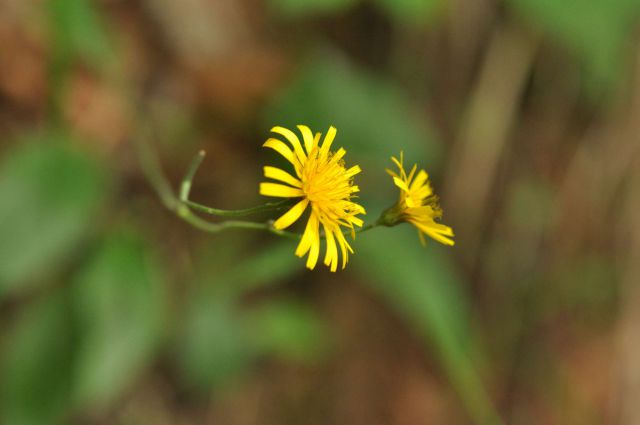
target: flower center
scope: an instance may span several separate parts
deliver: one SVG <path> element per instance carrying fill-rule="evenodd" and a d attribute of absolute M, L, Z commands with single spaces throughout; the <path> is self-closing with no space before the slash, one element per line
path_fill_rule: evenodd
<path fill-rule="evenodd" d="M 326 184 L 320 176 L 314 175 L 307 179 L 303 179 L 302 189 L 305 195 L 310 202 L 319 202 L 328 200 L 328 195 L 330 191 L 330 186 Z"/>

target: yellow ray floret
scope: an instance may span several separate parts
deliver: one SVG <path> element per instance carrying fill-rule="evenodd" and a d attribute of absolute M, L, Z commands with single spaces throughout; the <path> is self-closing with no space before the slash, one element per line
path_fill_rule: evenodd
<path fill-rule="evenodd" d="M 438 204 L 438 199 L 431 188 L 428 175 L 424 170 L 420 170 L 416 176 L 417 165 L 413 166 L 411 170 L 407 175 L 403 165 L 403 155 L 401 151 L 399 161 L 396 157 L 391 158 L 399 169 L 398 173 L 388 169 L 386 171 L 393 179 L 394 183 L 400 190 L 400 198 L 393 210 L 399 221 L 405 221 L 411 223 L 417 228 L 421 242 L 425 244 L 424 234 L 446 245 L 454 245 L 452 228 L 436 222 L 442 215 L 442 211 Z"/>
<path fill-rule="evenodd" d="M 320 253 L 322 231 L 326 242 L 324 262 L 333 271 L 337 270 L 340 252 L 342 259 L 342 269 L 347 265 L 349 253 L 354 253 L 342 232 L 342 226 L 350 229 L 354 238 L 354 226 L 362 227 L 363 221 L 356 215 L 365 214 L 364 208 L 351 200 L 359 190 L 358 186 L 353 184 L 353 178 L 361 171 L 359 165 L 346 169 L 343 158 L 347 151 L 341 148 L 334 152 L 330 149 L 336 134 L 335 126 L 330 127 L 320 145 L 321 133 L 314 134 L 307 126 L 299 125 L 298 128 L 302 137 L 302 144 L 296 133 L 289 129 L 277 126 L 270 130 L 288 142 L 286 143 L 278 138 L 270 138 L 262 145 L 274 150 L 284 157 L 293 166 L 294 174 L 272 166 L 264 166 L 264 176 L 279 183 L 267 182 L 260 184 L 260 194 L 267 196 L 289 198 L 301 198 L 296 204 L 274 222 L 273 226 L 277 229 L 285 229 L 297 221 L 308 208 L 310 212 L 304 232 L 295 252 L 300 257 L 308 254 L 306 265 L 308 269 L 313 269 L 317 263 Z"/>

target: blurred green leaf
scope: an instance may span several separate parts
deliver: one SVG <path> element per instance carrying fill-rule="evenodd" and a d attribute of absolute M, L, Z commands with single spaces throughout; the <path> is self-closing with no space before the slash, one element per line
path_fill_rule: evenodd
<path fill-rule="evenodd" d="M 184 376 L 189 383 L 203 388 L 220 386 L 228 382 L 228 380 L 242 374 L 251 364 L 256 355 L 253 349 L 242 321 L 229 298 L 218 298 L 198 292 L 193 296 L 187 311 L 188 316 L 185 323 L 184 332 L 179 341 L 179 355 L 178 360 Z"/>
<path fill-rule="evenodd" d="M 439 351 L 441 361 L 453 387 L 457 390 L 476 424 L 500 424 L 479 378 L 479 371 L 482 361 L 480 348 L 475 343 L 476 339 L 468 324 L 471 318 L 467 296 L 461 290 L 461 284 L 448 257 L 442 254 L 443 249 L 431 241 L 425 250 L 420 245 L 416 232 L 408 224 L 390 229 L 377 229 L 358 238 L 353 262 L 359 272 L 366 277 L 365 282 L 370 285 L 431 344 Z"/>
<path fill-rule="evenodd" d="M 0 248 L 0 296 L 8 292 L 26 289 L 27 283 L 44 284 L 44 280 L 36 281 L 66 258 L 82 239 L 106 194 L 106 176 L 100 164 L 85 154 L 71 148 L 63 136 L 49 134 L 31 138 L 8 154 L 0 168 L 0 192 L 3 198 L 0 207 L 0 233 L 2 237 Z"/>
<path fill-rule="evenodd" d="M 75 372 L 75 395 L 79 404 L 101 406 L 105 405 L 139 374 L 152 356 L 161 336 L 165 306 L 165 282 L 160 274 L 161 266 L 154 259 L 150 249 L 140 236 L 131 231 L 120 231 L 108 237 L 92 257 L 74 284 L 74 304 L 80 327 L 80 341 Z"/>
<path fill-rule="evenodd" d="M 343 57 L 332 51 L 316 50 L 313 58 L 301 71 L 299 76 L 289 87 L 285 88 L 281 94 L 266 111 L 266 125 L 284 125 L 292 127 L 298 124 L 307 124 L 316 132 L 325 132 L 331 124 L 338 129 L 335 147 L 343 146 L 349 152 L 345 158 L 348 164 L 360 164 L 364 171 L 357 177 L 369 180 L 369 184 L 362 186 L 362 199 L 384 198 L 388 199 L 384 190 L 367 190 L 367 187 L 381 187 L 378 183 L 389 179 L 383 169 L 391 164 L 389 157 L 403 151 L 409 160 L 429 164 L 429 171 L 433 172 L 441 153 L 429 130 L 428 119 L 415 109 L 404 92 L 382 78 L 376 77 L 352 66 Z M 393 185 L 386 186 L 391 190 Z"/>
<path fill-rule="evenodd" d="M 632 0 L 509 0 L 525 17 L 530 19 L 547 31 L 553 38 L 574 51 L 582 57 L 586 66 L 588 82 L 596 89 L 611 87 L 618 79 L 625 64 L 625 51 L 629 43 L 633 28 L 640 15 L 640 2 Z"/>
<path fill-rule="evenodd" d="M 0 423 L 22 425 L 41 425 L 61 423 L 69 409 L 70 402 L 72 346 L 72 337 L 68 302 L 60 290 L 53 294 L 49 294 L 47 298 L 30 306 L 18 316 L 15 328 L 8 334 L 2 357 L 1 380 L 2 388 L 0 414 Z"/>
<path fill-rule="evenodd" d="M 357 2 L 359 0 L 306 0 L 302 1 L 298 0 L 267 0 L 271 8 L 283 16 L 289 18 L 296 18 L 316 14 L 322 14 L 339 13 L 344 11 Z"/>
<path fill-rule="evenodd" d="M 402 23 L 411 24 L 418 24 L 423 23 L 431 18 L 440 10 L 442 10 L 446 0 L 375 0 L 378 5 L 385 10 L 388 14 Z"/>
<path fill-rule="evenodd" d="M 220 271 L 221 265 L 216 263 L 216 270 L 210 270 L 210 275 L 199 277 L 204 284 L 194 292 L 188 305 L 183 334 L 179 340 L 178 362 L 188 383 L 201 387 L 219 386 L 243 373 L 265 349 L 276 350 L 273 346 L 265 347 L 263 342 L 257 341 L 246 315 L 238 310 L 236 304 L 247 291 L 269 284 L 280 282 L 302 268 L 293 254 L 295 241 L 278 241 L 267 248 L 249 256 L 245 254 L 230 267 Z"/>
<path fill-rule="evenodd" d="M 249 314 L 249 326 L 253 340 L 260 350 L 267 353 L 272 353 L 284 359 L 303 361 L 312 361 L 320 357 L 325 353 L 328 342 L 327 337 L 327 330 L 323 323 L 314 311 L 304 304 L 290 300 L 267 303 Z"/>
<path fill-rule="evenodd" d="M 101 66 L 113 58 L 113 52 L 105 30 L 102 25 L 93 0 L 51 0 L 47 2 L 50 22 L 52 28 L 54 55 L 58 61 L 67 63 L 75 57 L 79 57 L 96 66 Z"/>
<path fill-rule="evenodd" d="M 283 280 L 304 269 L 304 264 L 294 253 L 298 241 L 290 240 L 278 240 L 271 243 L 264 249 L 247 258 L 246 254 L 239 254 L 243 257 L 235 262 L 234 266 L 222 273 L 215 279 L 217 288 L 224 291 L 230 290 L 236 293 L 241 293 Z"/>

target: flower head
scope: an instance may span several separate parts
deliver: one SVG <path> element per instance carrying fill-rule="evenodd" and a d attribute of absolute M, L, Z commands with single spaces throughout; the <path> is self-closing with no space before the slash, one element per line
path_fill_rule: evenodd
<path fill-rule="evenodd" d="M 293 207 L 275 221 L 273 225 L 275 229 L 285 229 L 298 220 L 310 205 L 310 212 L 306 227 L 295 253 L 299 258 L 308 253 L 306 267 L 313 270 L 317 262 L 321 246 L 320 225 L 323 229 L 326 242 L 326 253 L 323 262 L 333 271 L 337 271 L 338 261 L 338 246 L 342 255 L 342 269 L 347 265 L 348 253 L 353 251 L 343 235 L 341 226 L 349 227 L 354 238 L 354 225 L 361 227 L 363 223 L 357 214 L 365 214 L 364 208 L 350 200 L 359 189 L 353 182 L 353 177 L 362 170 L 357 165 L 346 169 L 343 158 L 346 152 L 342 147 L 334 152 L 330 151 L 336 132 L 335 127 L 330 127 L 320 146 L 321 133 L 313 134 L 307 126 L 298 125 L 304 145 L 293 131 L 277 126 L 270 130 L 286 139 L 289 145 L 276 138 L 270 138 L 262 145 L 276 151 L 292 164 L 296 177 L 281 169 L 269 166 L 264 167 L 264 176 L 281 183 L 266 182 L 260 184 L 260 194 L 267 196 L 301 199 Z"/>
<path fill-rule="evenodd" d="M 436 240 L 446 245 L 454 245 L 454 241 L 451 239 L 454 235 L 451 227 L 436 222 L 442 215 L 442 210 L 438 204 L 438 198 L 433 192 L 426 171 L 420 170 L 416 175 L 417 165 L 414 165 L 408 175 L 403 166 L 403 154 L 401 151 L 400 160 L 391 156 L 392 161 L 399 167 L 399 173 L 386 169 L 387 173 L 391 175 L 395 184 L 400 190 L 400 195 L 398 203 L 383 214 L 383 221 L 388 225 L 393 225 L 403 221 L 409 222 L 417 228 L 421 243 L 426 243 L 423 235 L 427 235 Z"/>

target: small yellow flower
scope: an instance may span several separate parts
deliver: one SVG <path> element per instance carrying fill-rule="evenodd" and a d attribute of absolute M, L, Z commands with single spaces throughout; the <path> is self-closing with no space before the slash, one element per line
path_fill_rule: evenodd
<path fill-rule="evenodd" d="M 421 243 L 426 244 L 423 233 L 446 245 L 454 245 L 454 241 L 451 239 L 454 235 L 451 227 L 435 222 L 435 219 L 439 219 L 442 215 L 442 211 L 438 204 L 438 198 L 433 192 L 426 171 L 420 170 L 416 176 L 417 166 L 415 164 L 408 175 L 403 166 L 403 154 L 401 151 L 400 160 L 391 156 L 392 161 L 399 167 L 399 173 L 386 169 L 387 173 L 391 175 L 395 184 L 400 190 L 400 197 L 397 204 L 384 213 L 383 222 L 388 225 L 394 225 L 402 221 L 409 222 L 417 228 Z"/>
<path fill-rule="evenodd" d="M 313 134 L 307 126 L 298 125 L 304 144 L 304 148 L 296 134 L 288 129 L 277 126 L 270 130 L 284 137 L 290 144 L 291 148 L 280 139 L 270 138 L 262 145 L 276 151 L 293 165 L 296 177 L 281 169 L 269 166 L 264 167 L 264 176 L 282 183 L 260 183 L 260 194 L 267 196 L 302 199 L 273 223 L 275 229 L 284 229 L 296 222 L 310 205 L 310 215 L 304 232 L 295 253 L 299 258 L 308 253 L 306 267 L 310 269 L 314 268 L 318 260 L 321 242 L 320 225 L 322 225 L 326 242 L 326 251 L 324 262 L 333 272 L 337 270 L 338 262 L 338 245 L 342 254 L 342 269 L 348 263 L 348 253 L 353 251 L 343 235 L 341 225 L 350 228 L 353 237 L 355 237 L 354 225 L 361 227 L 363 223 L 356 215 L 365 213 L 364 208 L 350 200 L 359 189 L 353 182 L 353 177 L 362 170 L 357 165 L 346 169 L 343 158 L 346 152 L 342 147 L 335 152 L 329 151 L 337 131 L 334 127 L 330 127 L 321 145 L 319 145 L 321 133 Z"/>

